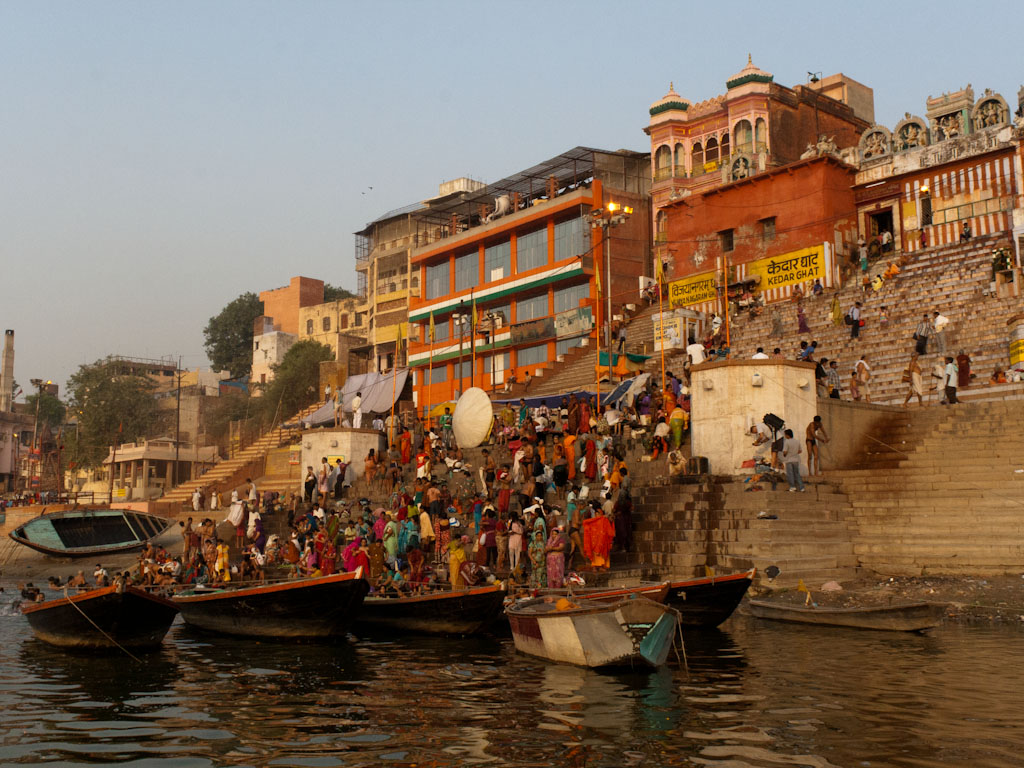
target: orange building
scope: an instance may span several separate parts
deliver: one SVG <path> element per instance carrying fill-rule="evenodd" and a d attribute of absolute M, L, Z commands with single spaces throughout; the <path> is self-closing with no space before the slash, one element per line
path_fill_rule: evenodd
<path fill-rule="evenodd" d="M 720 287 L 724 270 L 728 270 L 730 284 L 762 273 L 758 288 L 767 302 L 790 296 L 795 284 L 807 289 L 819 278 L 825 288 L 839 285 L 839 261 L 854 251 L 857 237 L 855 206 L 851 187 L 857 170 L 829 154 L 800 161 L 673 202 L 664 208 L 667 218 L 665 247 L 675 264 L 669 299 L 673 306 L 691 306 L 706 311 L 716 311 L 716 301 L 709 299 L 709 291 L 697 292 L 691 287 L 712 281 Z M 793 270 L 778 268 L 782 257 L 797 258 L 797 254 L 804 265 L 795 264 Z"/>
<path fill-rule="evenodd" d="M 434 229 L 439 237 L 414 250 L 410 258 L 413 274 L 419 273 L 420 295 L 410 298 L 409 322 L 414 340 L 409 347 L 409 365 L 415 370 L 414 395 L 418 408 L 448 400 L 472 385 L 499 391 L 510 377 L 537 376 L 560 355 L 594 337 L 597 323 L 604 323 L 607 313 L 605 289 L 610 282 L 614 314 L 622 304 L 636 301 L 643 276 L 650 276 L 649 156 L 631 152 L 609 152 L 579 147 L 453 202 L 450 210 L 435 206 L 432 213 L 445 225 Z M 633 208 L 636 214 L 611 230 L 607 251 L 602 229 L 592 227 L 591 212 L 613 201 Z M 596 268 L 601 268 L 601 308 L 597 306 Z M 431 317 L 434 325 L 433 344 L 430 339 Z"/>
<path fill-rule="evenodd" d="M 299 336 L 299 322 L 300 308 L 324 303 L 324 281 L 300 276 L 291 278 L 288 286 L 262 292 L 258 295 L 264 306 L 264 315 L 273 319 L 273 323 L 280 332 Z"/>

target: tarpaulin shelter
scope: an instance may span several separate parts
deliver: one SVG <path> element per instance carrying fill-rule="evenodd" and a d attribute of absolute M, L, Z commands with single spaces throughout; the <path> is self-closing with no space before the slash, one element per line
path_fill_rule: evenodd
<path fill-rule="evenodd" d="M 647 356 L 626 353 L 624 354 L 612 354 L 611 359 L 611 374 L 620 377 L 629 376 L 643 369 L 643 362 L 647 360 Z M 599 365 L 595 365 L 595 370 L 601 375 L 608 375 L 609 357 L 608 352 L 602 351 L 599 356 Z"/>
<path fill-rule="evenodd" d="M 400 369 L 395 373 L 369 373 L 349 376 L 344 383 L 339 394 L 343 405 L 343 411 L 349 414 L 352 410 L 352 401 L 357 393 L 361 393 L 361 409 L 366 424 L 365 415 L 372 413 L 385 413 L 390 411 L 393 403 L 401 395 L 408 376 L 408 369 Z M 334 421 L 336 399 L 332 399 L 302 421 L 310 426 L 319 426 Z"/>

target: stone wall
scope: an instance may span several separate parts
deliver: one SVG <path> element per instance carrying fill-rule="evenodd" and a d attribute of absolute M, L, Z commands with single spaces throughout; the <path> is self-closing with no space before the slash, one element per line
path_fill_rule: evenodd
<path fill-rule="evenodd" d="M 339 428 L 310 430 L 303 432 L 300 441 L 302 448 L 300 477 L 296 484 L 296 490 L 300 487 L 307 466 L 312 466 L 315 472 L 319 467 L 323 457 L 327 457 L 332 466 L 339 457 L 344 462 L 352 462 L 358 478 L 363 475 L 363 461 L 372 447 L 378 454 L 385 449 L 385 440 L 381 433 L 371 429 L 347 429 Z"/>

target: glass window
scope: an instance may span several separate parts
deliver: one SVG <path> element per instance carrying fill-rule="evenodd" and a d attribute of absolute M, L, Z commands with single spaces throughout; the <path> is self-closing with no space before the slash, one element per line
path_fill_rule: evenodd
<path fill-rule="evenodd" d="M 434 334 L 434 343 L 446 341 L 450 338 L 450 330 L 448 318 L 439 318 L 435 317 Z M 429 320 L 424 324 L 422 334 L 425 341 L 429 342 Z"/>
<path fill-rule="evenodd" d="M 426 290 L 425 297 L 428 299 L 433 299 L 449 295 L 450 289 L 450 278 L 449 263 L 447 260 L 439 264 L 426 267 Z"/>
<path fill-rule="evenodd" d="M 472 367 L 473 363 L 471 359 L 464 359 L 461 365 L 462 370 L 460 377 L 459 370 L 460 366 L 456 361 L 453 366 L 454 375 L 456 380 L 463 379 L 463 383 L 468 386 L 472 386 Z"/>
<path fill-rule="evenodd" d="M 430 382 L 434 384 L 446 382 L 447 380 L 447 364 L 442 364 L 438 365 L 434 365 L 432 369 L 429 369 L 430 373 Z M 425 380 L 428 369 L 423 369 L 423 377 Z"/>
<path fill-rule="evenodd" d="M 314 327 L 314 321 L 311 319 L 307 319 L 306 328 L 306 333 L 310 335 L 313 333 Z"/>
<path fill-rule="evenodd" d="M 548 350 L 547 343 L 535 346 L 522 348 L 517 351 L 517 362 L 518 366 L 525 366 L 534 365 L 547 362 L 548 358 Z"/>
<path fill-rule="evenodd" d="M 557 261 L 574 258 L 587 252 L 589 248 L 589 224 L 581 217 L 555 224 L 555 260 Z"/>
<path fill-rule="evenodd" d="M 589 297 L 589 283 L 583 283 L 578 285 L 560 289 L 554 292 L 554 310 L 556 314 L 570 309 L 578 308 L 580 301 Z"/>
<path fill-rule="evenodd" d="M 484 277 L 486 282 L 491 282 L 499 280 L 511 274 L 511 243 L 507 241 L 485 248 L 485 272 Z"/>
<path fill-rule="evenodd" d="M 585 335 L 556 341 L 556 355 L 563 355 L 571 349 L 582 345 L 583 341 L 586 337 Z"/>
<path fill-rule="evenodd" d="M 457 292 L 479 285 L 479 254 L 475 251 L 455 258 L 455 291 Z"/>
<path fill-rule="evenodd" d="M 330 316 L 324 316 L 322 319 L 322 328 L 324 332 L 329 332 L 331 329 L 331 320 Z"/>
<path fill-rule="evenodd" d="M 545 228 L 517 237 L 517 272 L 523 272 L 543 266 L 547 263 L 547 229 Z"/>
<path fill-rule="evenodd" d="M 548 314 L 548 299 L 545 293 L 535 297 L 521 300 L 517 302 L 517 309 L 516 322 L 521 323 L 547 316 Z"/>

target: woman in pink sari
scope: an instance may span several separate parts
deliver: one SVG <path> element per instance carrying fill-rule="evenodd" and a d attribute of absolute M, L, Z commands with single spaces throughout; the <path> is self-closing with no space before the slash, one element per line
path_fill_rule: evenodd
<path fill-rule="evenodd" d="M 357 566 L 357 555 L 362 543 L 362 537 L 356 537 L 350 544 L 346 546 L 341 555 L 342 563 L 344 570 L 348 572 L 354 571 Z"/>
<path fill-rule="evenodd" d="M 566 540 L 561 527 L 556 525 L 552 530 L 547 542 L 545 550 L 546 554 L 546 562 L 547 584 L 548 588 L 559 589 L 564 586 Z"/>

